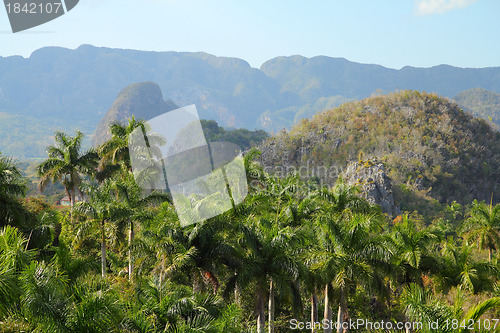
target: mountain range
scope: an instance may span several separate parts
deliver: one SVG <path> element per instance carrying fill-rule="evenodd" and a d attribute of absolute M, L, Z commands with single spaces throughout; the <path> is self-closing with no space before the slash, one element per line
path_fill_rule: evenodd
<path fill-rule="evenodd" d="M 444 65 L 427 68 L 404 67 L 398 70 L 376 65 L 351 62 L 345 59 L 321 56 L 310 58 L 300 56 L 278 57 L 265 62 L 259 69 L 251 67 L 246 61 L 235 58 L 217 57 L 206 53 L 156 52 L 116 49 L 83 45 L 74 50 L 56 47 L 46 47 L 33 52 L 29 58 L 18 56 L 0 57 L 0 152 L 20 158 L 39 158 L 45 155 L 44 148 L 50 143 L 55 129 L 70 132 L 79 129 L 88 135 L 88 145 L 97 126 L 125 87 L 135 83 L 151 81 L 157 83 L 166 102 L 181 106 L 196 104 L 201 118 L 215 120 L 224 127 L 263 129 L 271 132 L 290 127 L 300 119 L 310 117 L 318 112 L 333 108 L 345 102 L 364 98 L 382 92 L 409 89 L 432 92 L 451 98 L 468 89 L 481 88 L 493 93 L 500 94 L 500 67 L 482 68 L 460 68 Z M 141 100 L 142 93 L 130 92 L 131 97 Z M 474 112 L 474 104 L 466 108 Z M 499 113 L 494 105 L 493 114 Z M 120 105 L 127 105 L 128 101 L 122 101 Z"/>

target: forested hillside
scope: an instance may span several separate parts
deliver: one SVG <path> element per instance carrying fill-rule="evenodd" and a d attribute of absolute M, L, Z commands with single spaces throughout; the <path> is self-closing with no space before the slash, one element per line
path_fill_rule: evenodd
<path fill-rule="evenodd" d="M 436 95 L 412 91 L 403 91 L 383 96 L 369 98 L 358 102 L 346 103 L 339 107 L 316 116 L 310 120 L 304 120 L 287 132 L 283 132 L 267 141 L 262 147 L 262 162 L 271 170 L 283 170 L 308 166 L 310 173 L 321 166 L 336 171 L 331 174 L 319 176 L 331 184 L 349 162 L 361 160 L 378 159 L 386 164 L 390 178 L 401 188 L 409 188 L 443 202 L 450 203 L 455 200 L 462 203 L 470 202 L 474 198 L 488 201 L 492 196 L 495 202 L 500 201 L 500 133 L 494 129 L 484 120 L 475 117 L 463 111 L 455 104 Z"/>
<path fill-rule="evenodd" d="M 194 332 L 217 333 L 352 332 L 497 332 L 500 312 L 500 204 L 497 204 L 500 136 L 483 120 L 472 117 L 444 98 L 415 91 L 404 91 L 342 105 L 269 139 L 257 149 L 251 149 L 243 156 L 249 194 L 238 204 L 233 203 L 224 213 L 182 228 L 171 194 L 140 189 L 132 171 L 128 139 L 135 129 L 144 125 L 133 116 L 122 123 L 113 123 L 109 128 L 110 137 L 96 148 L 84 149 L 82 133 L 57 132 L 46 157 L 35 164 L 33 177 L 43 190 L 55 182 L 69 196 L 70 207 L 53 206 L 42 197 L 26 197 L 27 185 L 16 161 L 0 154 L 0 333 L 34 332 L 95 333 Z M 308 172 L 321 165 L 341 167 L 353 159 L 358 169 L 369 168 L 378 174 L 384 166 L 400 190 L 398 198 L 401 209 L 392 216 L 383 214 L 381 207 L 363 198 L 365 187 L 315 176 L 301 172 L 291 175 L 267 173 L 281 167 L 305 165 Z M 228 131 L 213 121 L 202 121 L 207 139 L 234 142 L 245 148 L 258 144 L 266 133 L 243 130 Z M 217 205 L 218 201 L 202 199 L 195 193 L 181 199 L 194 214 Z"/>
<path fill-rule="evenodd" d="M 453 98 L 460 106 L 478 116 L 482 118 L 490 121 L 500 128 L 500 94 L 495 92 L 480 88 L 469 89 L 458 94 Z"/>
<path fill-rule="evenodd" d="M 107 48 L 83 45 L 74 50 L 57 47 L 47 47 L 37 50 L 28 58 L 18 56 L 0 57 L 0 116 L 4 127 L 13 130 L 7 135 L 0 131 L 0 149 L 21 158 L 40 158 L 44 153 L 40 147 L 30 147 L 34 135 L 45 145 L 55 128 L 81 129 L 88 135 L 92 134 L 121 91 L 128 86 L 141 82 L 156 82 L 163 93 L 163 98 L 179 106 L 196 105 L 202 119 L 216 120 L 221 126 L 250 129 L 263 129 L 269 132 L 277 132 L 284 128 L 288 129 L 299 120 L 340 105 L 346 101 L 362 99 L 379 92 L 391 92 L 397 89 L 413 89 L 436 93 L 451 98 L 464 90 L 480 87 L 500 94 L 500 68 L 460 68 L 444 65 L 427 68 L 404 67 L 398 70 L 377 65 L 356 63 L 345 59 L 320 56 L 309 58 L 300 56 L 278 57 L 265 62 L 260 68 L 254 68 L 242 59 L 213 56 L 205 53 L 171 52 L 152 52 Z M 23 129 L 27 127 L 31 129 L 26 136 Z"/>

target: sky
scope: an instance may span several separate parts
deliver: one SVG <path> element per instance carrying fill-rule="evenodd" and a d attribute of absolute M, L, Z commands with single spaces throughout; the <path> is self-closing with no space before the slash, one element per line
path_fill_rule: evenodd
<path fill-rule="evenodd" d="M 258 69 L 263 62 L 278 56 L 301 55 L 308 57 L 320 55 L 345 58 L 351 61 L 381 65 L 398 69 L 407 65 L 417 67 L 428 67 L 445 64 L 461 67 L 483 67 L 500 66 L 500 1 L 495 0 L 270 0 L 80 0 L 79 4 L 67 14 L 45 24 L 23 32 L 12 33 L 5 8 L 0 7 L 0 56 L 20 55 L 27 57 L 34 51 L 45 46 L 60 46 L 73 49 L 82 44 L 139 50 L 205 52 L 219 56 L 237 57 L 245 60 Z"/>

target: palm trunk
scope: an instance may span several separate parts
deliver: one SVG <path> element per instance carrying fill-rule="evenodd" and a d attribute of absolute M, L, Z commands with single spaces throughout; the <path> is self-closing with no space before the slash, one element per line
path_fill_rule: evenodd
<path fill-rule="evenodd" d="M 210 285 L 212 288 L 214 294 L 217 294 L 219 287 L 219 282 L 216 276 L 211 272 L 207 270 L 202 270 L 201 272 L 203 276 L 203 281 L 205 285 Z"/>
<path fill-rule="evenodd" d="M 493 252 L 492 248 L 489 248 L 488 251 L 488 257 L 490 264 L 492 260 L 492 250 Z"/>
<path fill-rule="evenodd" d="M 316 332 L 316 328 L 315 323 L 319 322 L 318 321 L 318 298 L 315 290 L 312 295 L 311 298 L 311 315 L 312 329 L 312 333 L 314 333 Z"/>
<path fill-rule="evenodd" d="M 274 290 L 274 286 L 272 278 L 271 277 L 269 293 L 268 314 L 269 328 L 268 333 L 274 333 L 274 321 L 275 309 Z"/>
<path fill-rule="evenodd" d="M 70 220 L 72 224 L 73 222 L 73 202 L 70 190 L 68 189 L 70 188 L 65 188 L 66 193 L 68 198 L 70 202 Z"/>
<path fill-rule="evenodd" d="M 343 324 L 345 310 L 345 306 L 344 291 L 342 288 L 340 291 L 340 302 L 338 311 L 337 324 L 338 324 L 337 329 L 337 333 L 343 333 L 344 331 L 342 324 Z"/>
<path fill-rule="evenodd" d="M 405 327 L 405 333 L 411 333 L 411 330 L 410 325 L 406 326 L 405 324 L 406 329 Z M 408 319 L 405 321 L 408 323 L 411 321 Z"/>
<path fill-rule="evenodd" d="M 236 280 L 235 284 L 234 293 L 235 303 L 239 308 L 241 305 L 241 301 L 239 285 L 237 281 Z M 235 275 L 237 275 L 236 270 L 234 274 Z"/>
<path fill-rule="evenodd" d="M 201 275 L 200 277 L 200 272 L 196 271 L 195 270 L 193 277 L 193 292 L 196 293 L 200 293 L 203 291 L 203 287 L 202 285 L 203 283 Z"/>
<path fill-rule="evenodd" d="M 129 241 L 129 248 L 128 252 L 129 266 L 128 273 L 129 271 L 129 282 L 132 282 L 133 276 L 133 272 L 134 268 L 132 254 L 131 245 L 133 241 L 135 236 L 134 225 L 132 221 L 130 221 Z"/>
<path fill-rule="evenodd" d="M 159 288 L 160 286 L 159 293 L 159 298 L 161 304 L 162 300 L 163 292 L 162 294 L 163 288 L 163 278 L 164 266 L 162 263 L 161 270 L 159 276 Z"/>
<path fill-rule="evenodd" d="M 263 291 L 261 287 L 257 287 L 260 289 L 257 292 L 257 298 L 258 296 L 257 303 L 257 311 L 258 315 L 257 320 L 257 333 L 262 333 L 265 329 L 265 321 L 264 300 L 264 295 Z"/>
<path fill-rule="evenodd" d="M 324 318 L 327 322 L 327 325 L 324 326 L 324 333 L 332 333 L 332 329 L 331 325 L 332 321 L 332 311 L 329 303 L 328 284 L 327 284 L 325 288 L 325 301 Z"/>
<path fill-rule="evenodd" d="M 105 278 L 106 276 L 106 248 L 105 229 L 105 222 L 104 219 L 101 223 L 101 268 L 102 278 Z"/>

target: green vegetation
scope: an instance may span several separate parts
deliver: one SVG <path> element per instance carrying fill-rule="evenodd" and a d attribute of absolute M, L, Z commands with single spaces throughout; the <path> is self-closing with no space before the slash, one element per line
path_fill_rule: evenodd
<path fill-rule="evenodd" d="M 34 160 L 37 158 L 42 158 L 46 154 L 45 149 L 54 140 L 53 133 L 60 128 L 65 128 L 69 130 L 75 130 L 79 127 L 85 133 L 92 133 L 94 127 L 79 123 L 68 124 L 56 118 L 51 119 L 49 118 L 38 119 L 34 117 L 3 112 L 0 110 L 0 148 L 3 153 L 9 156 L 14 156 L 18 159 L 23 160 Z M 90 147 L 90 140 L 86 139 L 82 144 L 86 147 Z"/>
<path fill-rule="evenodd" d="M 22 198 L 28 189 L 16 163 L 7 157 L 0 158 L 0 332 L 271 332 L 290 332 L 292 318 L 302 322 L 328 320 L 346 323 L 350 320 L 363 319 L 374 322 L 422 322 L 422 328 L 413 332 L 469 332 L 470 319 L 476 323 L 475 332 L 500 331 L 483 326 L 487 322 L 493 326 L 500 313 L 500 269 L 499 256 L 500 203 L 469 200 L 464 206 L 456 202 L 436 204 L 433 213 L 425 217 L 407 210 L 392 220 L 360 196 L 359 189 L 339 181 L 332 186 L 318 186 L 315 180 L 302 180 L 297 174 L 279 178 L 265 172 L 258 160 L 261 152 L 253 148 L 244 156 L 250 192 L 244 201 L 223 214 L 183 228 L 168 195 L 153 191 L 143 194 L 132 176 L 126 143 L 131 131 L 142 124 L 133 118 L 126 124 L 114 124 L 110 130 L 111 138 L 93 152 L 82 154 L 80 150 L 81 133 L 73 137 L 58 132 L 56 146 L 50 147 L 48 159 L 40 163 L 42 173 L 76 191 L 77 186 L 88 198 L 76 204 L 71 218 L 67 210 L 57 210 L 38 198 Z M 389 115 L 395 105 L 413 115 L 414 129 L 428 134 L 430 142 L 449 144 L 440 148 L 443 155 L 453 147 L 462 152 L 477 139 L 496 140 L 494 134 L 484 122 L 472 118 L 432 95 L 404 92 L 397 95 L 347 105 L 301 125 L 301 130 L 330 133 L 340 127 L 321 118 L 328 117 L 357 128 L 364 134 L 352 139 L 365 144 L 370 138 L 368 128 L 404 141 L 403 115 Z M 439 126 L 434 132 L 426 132 L 426 126 L 446 118 L 448 113 L 451 126 L 468 126 L 472 137 L 458 142 L 451 129 L 441 142 L 436 137 L 443 134 Z M 248 131 L 232 136 L 213 122 L 203 122 L 209 137 L 235 141 L 243 146 L 255 143 Z M 418 105 L 433 106 L 434 112 L 411 112 L 407 109 L 418 100 Z M 390 131 L 374 125 L 373 114 L 396 129 Z M 375 151 L 365 146 L 362 154 L 355 153 L 351 145 L 353 156 L 362 160 Z M 333 332 L 316 327 L 296 330 L 300 332 Z M 76 167 L 83 156 L 90 167 Z M 437 320 L 441 323 L 439 329 L 427 326 Z M 357 332 L 374 332 L 370 328 L 360 327 Z M 288 136 L 298 139 L 299 128 Z M 338 110 L 352 111 L 353 118 Z M 478 167 L 469 161 L 468 168 Z M 401 332 L 394 329 L 381 332 Z M 347 332 L 341 328 L 332 331 Z"/>
<path fill-rule="evenodd" d="M 459 105 L 465 109 L 470 111 L 477 116 L 494 123 L 495 125 L 500 127 L 500 94 L 495 92 L 480 88 L 476 88 L 467 90 L 460 93 L 453 98 Z"/>
<path fill-rule="evenodd" d="M 201 123 L 207 142 L 229 142 L 233 143 L 237 145 L 243 150 L 247 150 L 258 145 L 262 142 L 269 137 L 268 133 L 262 130 L 251 131 L 244 129 L 225 129 L 219 126 L 216 121 L 210 120 L 201 120 Z"/>
<path fill-rule="evenodd" d="M 71 210 L 74 207 L 77 191 L 80 191 L 81 174 L 90 174 L 97 166 L 97 155 L 92 148 L 82 154 L 81 149 L 84 134 L 78 131 L 75 137 L 71 137 L 61 132 L 56 132 L 55 137 L 56 145 L 47 147 L 48 159 L 37 166 L 37 173 L 40 178 L 40 187 L 42 191 L 48 183 L 60 182 L 65 187 L 66 193 L 71 205 Z"/>
<path fill-rule="evenodd" d="M 282 132 L 268 140 L 262 147 L 262 161 L 267 166 L 294 166 L 296 170 L 305 165 L 344 170 L 350 161 L 357 161 L 357 155 L 362 151 L 366 159 L 376 159 L 385 163 L 389 176 L 396 186 L 395 194 L 403 210 L 416 211 L 428 215 L 441 209 L 439 204 L 456 202 L 467 205 L 474 199 L 489 200 L 492 194 L 495 203 L 500 199 L 500 134 L 485 121 L 462 111 L 457 105 L 435 95 L 413 91 L 402 91 L 387 95 L 368 98 L 358 102 L 352 102 L 318 115 L 310 120 L 304 120 L 289 132 Z M 320 175 L 327 184 L 331 184 L 339 174 L 329 176 Z"/>
<path fill-rule="evenodd" d="M 24 195 L 27 189 L 21 178 L 21 173 L 14 163 L 12 159 L 0 155 L 0 225 L 12 224 L 14 221 L 18 221 L 23 219 L 24 210 L 21 204 L 17 199 Z"/>
<path fill-rule="evenodd" d="M 344 59 L 321 56 L 309 58 L 300 56 L 278 57 L 265 62 L 260 68 L 253 68 L 242 59 L 219 57 L 204 53 L 152 52 L 108 48 L 83 45 L 73 50 L 57 47 L 45 47 L 33 52 L 29 58 L 0 56 L 0 151 L 18 159 L 43 157 L 45 147 L 52 141 L 51 136 L 55 130 L 62 128 L 69 132 L 79 130 L 90 136 L 104 117 L 93 142 L 102 144 L 101 135 L 113 120 L 123 120 L 135 115 L 137 119 L 148 119 L 147 114 L 156 114 L 166 106 L 196 104 L 201 118 L 215 120 L 222 126 L 253 130 L 257 128 L 275 132 L 293 125 L 296 121 L 349 100 L 369 97 L 379 89 L 389 92 L 399 89 L 426 89 L 451 98 L 463 91 L 479 86 L 500 94 L 500 68 L 459 68 L 443 65 L 427 68 L 406 67 L 396 70 L 377 65 L 356 63 Z M 122 105 L 124 117 L 109 120 L 117 111 L 112 107 Z M 486 114 L 495 119 L 499 116 L 493 109 Z M 139 100 L 145 108 L 137 108 Z M 161 92 L 167 101 L 160 100 Z M 464 108 L 475 109 L 464 104 Z M 152 88 L 152 82 L 158 85 Z"/>
<path fill-rule="evenodd" d="M 284 128 L 290 128 L 301 120 L 303 119 L 310 118 L 317 114 L 331 109 L 351 100 L 339 95 L 340 96 L 325 97 L 321 97 L 313 102 L 298 106 L 292 106 L 274 111 L 266 111 L 261 114 L 258 121 L 259 125 L 271 132 L 277 132 Z"/>

